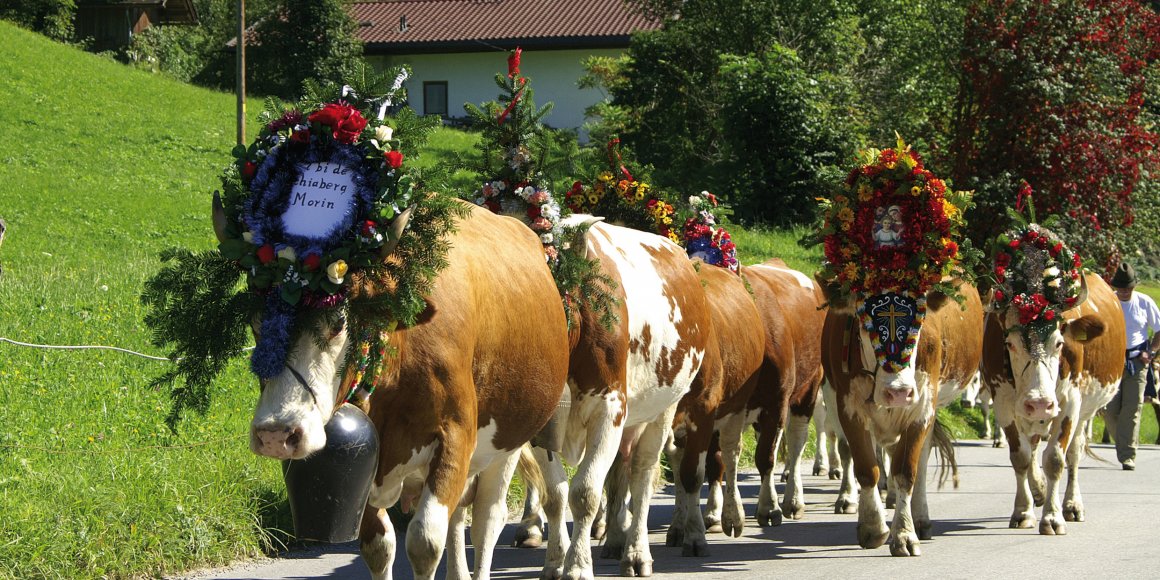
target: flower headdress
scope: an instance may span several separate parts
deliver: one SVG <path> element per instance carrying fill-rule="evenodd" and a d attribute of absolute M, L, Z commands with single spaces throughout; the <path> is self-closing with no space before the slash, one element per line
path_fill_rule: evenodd
<path fill-rule="evenodd" d="M 702 258 L 706 263 L 725 268 L 735 273 L 739 273 L 739 265 L 736 255 L 736 248 L 729 233 L 723 228 L 718 226 L 713 210 L 718 207 L 718 201 L 715 195 L 704 190 L 700 195 L 689 196 L 688 200 L 693 216 L 686 219 L 684 226 L 684 244 L 689 255 Z"/>
<path fill-rule="evenodd" d="M 422 119 L 406 108 L 393 118 L 385 118 L 385 108 L 401 95 L 402 70 L 391 87 L 387 78 L 363 74 L 369 83 L 356 91 L 350 88 L 308 86 L 313 93 L 288 110 L 271 101 L 262 117 L 264 126 L 253 144 L 234 148 L 235 162 L 223 173 L 220 202 L 216 192 L 214 228 L 221 242 L 217 251 L 195 254 L 178 249 L 162 256 L 169 264 L 146 284 L 143 299 L 152 311 L 145 317 L 158 346 L 173 345 L 178 367 L 153 382 L 162 385 L 183 376 L 187 386 L 174 389 L 173 423 L 187 405 L 203 411 L 208 402 L 210 382 L 229 358 L 241 354 L 251 320 L 260 314 L 262 323 L 250 367 L 257 376 L 267 378 L 282 372 L 287 353 L 296 336 L 317 330 L 321 320 L 344 321 L 357 346 L 348 350 L 347 365 L 354 364 L 352 395 L 373 390 L 386 350 L 386 335 L 398 325 L 411 325 L 425 306 L 423 298 L 444 262 L 447 247 L 441 240 L 461 213 L 450 198 L 422 193 L 404 166 L 401 135 L 417 148 L 438 123 Z M 359 94 L 385 94 L 379 99 L 362 99 Z M 240 292 L 237 287 L 241 277 L 247 282 Z M 411 235 L 401 235 L 409 222 Z"/>
<path fill-rule="evenodd" d="M 1016 309 L 1025 341 L 1035 334 L 1041 343 L 1060 324 L 1063 312 L 1077 306 L 1082 288 L 1081 257 L 1074 252 L 1054 233 L 1036 223 L 1026 223 L 1000 235 L 994 242 L 993 273 L 996 283 L 991 308 L 1000 312 L 1012 307 Z M 1030 219 L 1034 220 L 1033 208 Z"/>

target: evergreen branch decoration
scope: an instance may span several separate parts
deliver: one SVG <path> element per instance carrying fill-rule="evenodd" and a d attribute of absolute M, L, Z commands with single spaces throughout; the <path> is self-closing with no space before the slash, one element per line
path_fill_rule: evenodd
<path fill-rule="evenodd" d="M 154 345 L 169 350 L 169 356 L 175 363 L 175 367 L 150 382 L 152 388 L 170 387 L 173 404 L 165 422 L 173 430 L 188 409 L 204 414 L 210 405 L 210 385 L 232 359 L 241 355 L 248 339 L 247 329 L 254 313 L 260 308 L 261 298 L 240 288 L 241 272 L 233 262 L 224 258 L 216 251 L 195 254 L 183 249 L 169 249 L 161 255 L 164 268 L 146 283 L 141 299 L 149 311 L 144 321 L 151 330 L 151 340 Z M 173 385 L 179 378 L 183 384 L 178 386 Z"/>

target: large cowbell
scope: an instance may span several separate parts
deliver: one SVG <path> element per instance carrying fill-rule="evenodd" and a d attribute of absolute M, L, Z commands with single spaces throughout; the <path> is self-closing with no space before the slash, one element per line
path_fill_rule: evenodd
<path fill-rule="evenodd" d="M 373 422 L 358 408 L 345 403 L 339 407 L 325 427 L 327 442 L 323 449 L 305 459 L 284 461 L 282 466 L 296 535 L 299 540 L 312 540 L 333 543 L 347 542 L 356 539 L 366 503 L 377 467 L 379 451 L 379 438 Z"/>
<path fill-rule="evenodd" d="M 908 365 L 914 350 L 918 332 L 925 314 L 924 301 L 905 294 L 891 293 L 872 295 L 865 299 L 859 311 L 862 324 L 869 331 L 878 364 L 889 372 L 897 372 Z"/>

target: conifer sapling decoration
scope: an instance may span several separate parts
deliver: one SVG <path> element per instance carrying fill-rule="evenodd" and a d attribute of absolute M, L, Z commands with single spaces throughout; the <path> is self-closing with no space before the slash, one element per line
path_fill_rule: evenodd
<path fill-rule="evenodd" d="M 389 350 L 387 340 L 396 327 L 411 325 L 426 306 L 423 297 L 446 262 L 447 244 L 442 239 L 463 211 L 450 197 L 427 194 L 404 162 L 409 152 L 417 149 L 438 124 L 438 119 L 422 119 L 406 108 L 393 117 L 384 116 L 391 101 L 401 98 L 404 69 L 393 80 L 363 71 L 359 87 L 307 85 L 307 96 L 291 108 L 268 100 L 261 132 L 253 144 L 234 148 L 235 161 L 223 173 L 221 199 L 215 191 L 214 230 L 221 241 L 217 250 L 199 253 L 177 249 L 161 256 L 166 266 L 146 284 L 142 297 L 149 310 L 146 320 L 157 346 L 170 347 L 177 366 L 154 381 L 154 385 L 171 385 L 180 377 L 185 384 L 172 389 L 174 403 L 168 420 L 172 428 L 187 407 L 203 413 L 208 408 L 211 382 L 230 359 L 241 354 L 252 321 L 261 320 L 250 368 L 261 379 L 282 373 L 289 348 L 303 334 L 344 327 L 353 339 L 345 360 L 352 402 L 361 402 L 373 390 Z"/>
<path fill-rule="evenodd" d="M 544 126 L 543 119 L 552 111 L 552 103 L 537 109 L 530 80 L 520 72 L 522 50 L 518 47 L 508 55 L 507 74 L 497 73 L 494 79 L 500 91 L 498 101 L 491 101 L 478 106 L 467 102 L 465 109 L 476 125 L 483 128 L 476 170 L 481 174 L 482 183 L 472 200 L 496 213 L 521 218 L 539 237 L 558 289 L 562 297 L 569 324 L 573 323 L 574 306 L 579 302 L 598 314 L 602 324 L 609 327 L 617 319 L 610 306 L 616 301 L 609 292 L 616 284 L 600 272 L 596 261 L 586 258 L 584 242 L 577 243 L 590 225 L 564 226 L 561 219 L 565 216 L 560 204 L 547 187 L 548 180 L 540 171 L 551 148 L 551 130 Z"/>

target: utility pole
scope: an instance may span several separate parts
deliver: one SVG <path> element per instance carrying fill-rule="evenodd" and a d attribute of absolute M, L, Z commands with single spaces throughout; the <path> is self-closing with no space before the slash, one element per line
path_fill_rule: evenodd
<path fill-rule="evenodd" d="M 238 0 L 238 18 L 236 64 L 237 120 L 237 144 L 244 146 L 246 142 L 245 131 L 245 102 L 246 98 L 245 61 L 245 0 Z"/>

